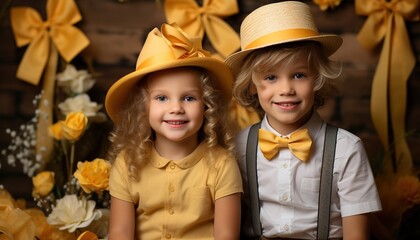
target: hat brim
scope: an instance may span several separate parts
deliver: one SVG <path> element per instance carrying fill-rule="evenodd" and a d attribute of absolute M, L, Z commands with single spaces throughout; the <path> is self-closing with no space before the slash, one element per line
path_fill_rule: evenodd
<path fill-rule="evenodd" d="M 230 68 L 235 76 L 237 75 L 243 62 L 244 58 L 252 52 L 258 49 L 262 49 L 267 47 L 279 45 L 287 43 L 295 42 L 310 41 L 315 41 L 320 43 L 324 52 L 328 57 L 338 50 L 341 45 L 343 41 L 341 37 L 337 35 L 330 35 L 326 34 L 324 35 L 314 36 L 299 38 L 295 38 L 282 41 L 279 41 L 244 50 L 238 52 L 233 54 L 226 59 L 225 62 Z"/>
<path fill-rule="evenodd" d="M 220 89 L 227 102 L 231 100 L 233 76 L 229 68 L 221 61 L 217 59 L 209 57 L 203 57 L 199 58 L 189 58 L 171 61 L 156 65 L 140 69 L 128 74 L 121 78 L 112 85 L 108 91 L 105 100 L 105 107 L 108 114 L 112 121 L 116 122 L 118 113 L 128 99 L 132 92 L 136 90 L 136 86 L 147 74 L 162 70 L 173 68 L 190 66 L 195 67 L 200 67 L 207 70 L 216 86 L 219 90 Z"/>

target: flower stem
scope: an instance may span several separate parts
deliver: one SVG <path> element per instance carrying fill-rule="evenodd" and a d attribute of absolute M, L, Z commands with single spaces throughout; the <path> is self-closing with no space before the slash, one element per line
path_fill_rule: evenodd
<path fill-rule="evenodd" d="M 75 144 L 73 141 L 71 144 L 70 160 L 70 164 L 68 177 L 69 181 L 70 182 L 72 178 L 73 172 L 74 157 L 75 153 Z"/>
<path fill-rule="evenodd" d="M 67 149 L 67 147 L 66 143 L 62 140 L 60 142 L 62 146 L 63 151 L 65 156 L 67 173 L 68 175 L 70 167 L 68 152 Z M 71 179 L 69 175 L 66 177 L 69 179 Z"/>

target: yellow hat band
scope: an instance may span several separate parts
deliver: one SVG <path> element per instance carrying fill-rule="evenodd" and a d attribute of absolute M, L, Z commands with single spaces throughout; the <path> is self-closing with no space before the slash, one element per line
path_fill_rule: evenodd
<path fill-rule="evenodd" d="M 287 30 L 283 30 L 275 32 L 268 34 L 256 39 L 246 46 L 243 50 L 246 50 L 254 48 L 259 46 L 263 46 L 269 44 L 280 42 L 290 39 L 297 40 L 295 39 L 310 37 L 319 36 L 319 33 L 315 31 L 308 29 L 289 29 Z"/>

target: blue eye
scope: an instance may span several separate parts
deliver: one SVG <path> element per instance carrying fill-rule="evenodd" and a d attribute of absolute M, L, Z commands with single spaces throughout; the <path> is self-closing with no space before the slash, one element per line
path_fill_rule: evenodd
<path fill-rule="evenodd" d="M 191 96 L 185 96 L 184 100 L 188 102 L 194 101 L 195 99 L 195 97 Z"/>
<path fill-rule="evenodd" d="M 158 96 L 154 98 L 158 101 L 161 101 L 162 102 L 167 100 L 167 97 L 165 96 Z"/>
<path fill-rule="evenodd" d="M 267 75 L 264 79 L 264 80 L 273 81 L 277 79 L 278 78 L 274 75 Z"/>
<path fill-rule="evenodd" d="M 294 73 L 294 78 L 297 79 L 301 79 L 305 77 L 305 75 L 301 73 L 296 73 L 295 75 Z"/>

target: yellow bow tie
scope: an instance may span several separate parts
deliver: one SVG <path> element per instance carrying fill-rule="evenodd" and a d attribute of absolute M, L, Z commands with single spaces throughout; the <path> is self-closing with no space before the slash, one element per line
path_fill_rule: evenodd
<path fill-rule="evenodd" d="M 290 135 L 290 138 L 284 138 L 276 135 L 269 131 L 263 129 L 259 129 L 259 145 L 262 152 L 265 157 L 270 160 L 277 154 L 280 148 L 286 148 L 288 147 L 297 158 L 305 162 L 309 159 L 312 143 L 311 137 L 308 133 L 308 129 L 302 129 L 295 132 Z"/>

